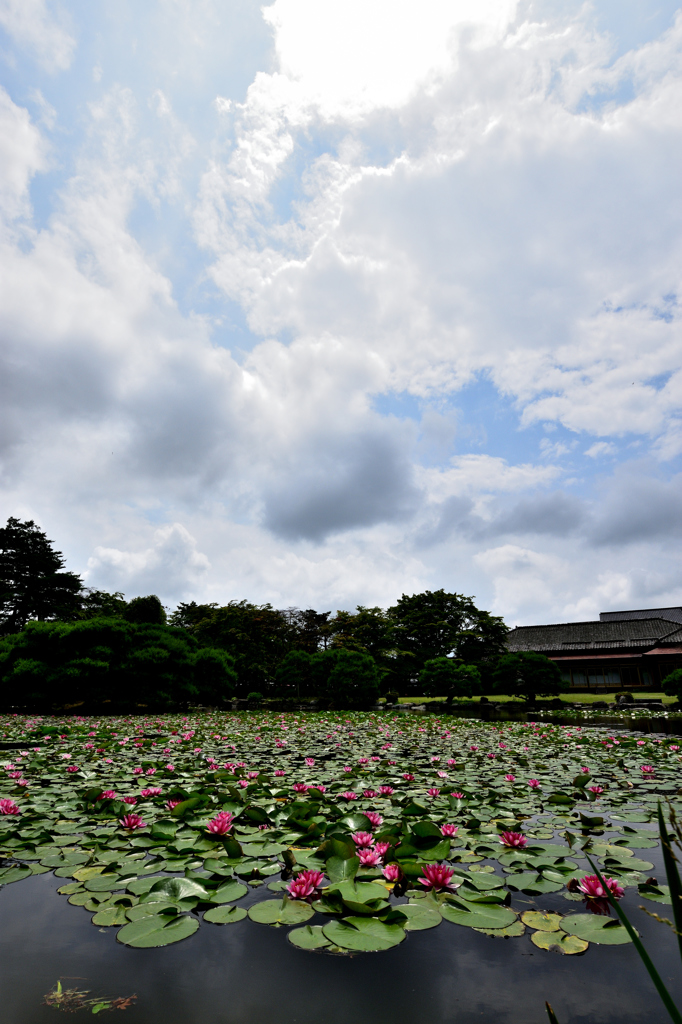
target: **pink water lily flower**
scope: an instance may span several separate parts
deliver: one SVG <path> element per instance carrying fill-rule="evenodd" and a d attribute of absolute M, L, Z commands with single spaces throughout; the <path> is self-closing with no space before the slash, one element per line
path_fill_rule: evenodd
<path fill-rule="evenodd" d="M 395 791 L 394 788 L 389 785 L 383 785 L 379 787 L 379 794 L 382 796 L 388 796 L 393 795 Z"/>
<path fill-rule="evenodd" d="M 105 790 L 97 797 L 97 801 L 108 799 L 113 799 L 111 800 L 117 799 L 117 795 L 115 791 L 111 790 Z"/>
<path fill-rule="evenodd" d="M 427 794 L 433 799 L 437 798 L 440 794 L 440 789 L 438 788 L 432 787 L 427 790 Z"/>
<path fill-rule="evenodd" d="M 303 899 L 313 894 L 320 886 L 324 878 L 324 873 L 314 870 L 306 870 L 297 875 L 287 886 L 287 890 L 292 897 L 296 899 Z"/>
<path fill-rule="evenodd" d="M 351 836 L 357 847 L 368 847 L 372 845 L 373 841 L 373 837 L 371 833 L 358 831 L 352 834 Z"/>
<path fill-rule="evenodd" d="M 172 811 L 176 807 L 183 802 L 182 799 L 176 798 L 174 799 L 170 799 L 166 802 L 166 806 L 169 811 Z"/>
<path fill-rule="evenodd" d="M 346 800 L 353 801 L 357 799 L 357 794 L 352 791 L 347 791 L 343 793 L 342 792 L 341 797 Z"/>
<path fill-rule="evenodd" d="M 398 864 L 392 863 L 384 867 L 382 873 L 384 877 L 388 882 L 397 883 L 403 878 L 403 874 L 402 870 Z"/>
<path fill-rule="evenodd" d="M 534 789 L 538 789 L 542 786 L 538 779 L 533 778 L 529 779 L 527 783 L 530 788 Z"/>
<path fill-rule="evenodd" d="M 642 765 L 640 770 L 644 776 L 653 776 L 655 773 L 655 768 L 650 765 Z"/>
<path fill-rule="evenodd" d="M 137 802 L 137 798 L 132 796 L 127 796 L 122 798 L 124 803 L 134 806 Z"/>
<path fill-rule="evenodd" d="M 464 794 L 461 792 L 452 792 L 451 795 L 454 798 L 459 800 L 464 799 Z"/>
<path fill-rule="evenodd" d="M 516 777 L 514 774 L 509 773 L 504 776 L 505 780 L 506 781 L 512 783 L 515 781 Z"/>
<path fill-rule="evenodd" d="M 404 773 L 403 772 L 402 777 L 404 780 L 409 782 L 414 781 L 415 777 L 414 774 L 410 773 Z"/>
<path fill-rule="evenodd" d="M 459 886 L 461 882 L 453 886 L 451 880 L 454 874 L 454 870 L 442 864 L 431 864 L 424 867 L 424 876 L 417 879 L 421 884 L 435 891 L 446 889 L 450 891 Z"/>
<path fill-rule="evenodd" d="M 299 783 L 295 783 L 292 787 L 293 791 L 297 793 L 305 793 L 309 787 L 304 783 Z"/>
<path fill-rule="evenodd" d="M 440 828 L 441 834 L 446 837 L 455 837 L 458 831 L 458 827 L 453 824 L 443 824 Z"/>
<path fill-rule="evenodd" d="M 602 885 L 597 875 L 588 875 L 580 879 L 577 888 L 581 892 L 587 897 L 593 899 L 607 898 L 607 891 L 616 899 L 622 898 L 624 894 L 624 888 L 614 879 L 606 876 L 602 876 L 606 886 L 606 890 Z"/>
<path fill-rule="evenodd" d="M 315 759 L 311 757 L 306 757 L 305 759 L 305 763 L 308 768 L 313 767 L 315 763 Z"/>
<path fill-rule="evenodd" d="M 228 834 L 232 827 L 234 820 L 234 816 L 228 812 L 219 812 L 214 819 L 209 822 L 207 826 L 207 832 L 218 835 L 224 835 Z"/>
<path fill-rule="evenodd" d="M 366 798 L 371 799 L 378 796 L 378 792 L 373 789 L 364 790 L 362 795 Z"/>
<path fill-rule="evenodd" d="M 510 848 L 522 848 L 526 846 L 528 841 L 526 837 L 520 833 L 511 831 L 504 831 L 501 835 L 499 840 L 501 844 Z"/>
<path fill-rule="evenodd" d="M 371 811 L 365 811 L 365 816 L 375 828 L 379 826 L 383 823 L 383 819 L 382 815 L 377 812 Z"/>
<path fill-rule="evenodd" d="M 279 769 L 274 771 L 274 773 L 273 773 L 275 777 L 281 777 L 285 776 L 286 772 L 283 770 Z"/>
<path fill-rule="evenodd" d="M 386 853 L 390 847 L 390 842 L 381 841 L 376 843 L 373 848 L 376 853 L 382 858 Z"/>
<path fill-rule="evenodd" d="M 145 798 L 150 797 L 156 796 L 160 796 L 163 790 L 159 787 L 149 787 L 141 790 L 141 796 Z"/>
<path fill-rule="evenodd" d="M 79 767 L 75 765 L 72 765 L 67 767 L 66 771 L 70 773 L 75 773 L 79 771 Z"/>
<path fill-rule="evenodd" d="M 131 813 L 124 815 L 122 819 L 119 820 L 120 827 L 129 830 L 133 830 L 146 827 L 146 824 L 138 814 Z"/>
<path fill-rule="evenodd" d="M 588 787 L 588 790 L 598 796 L 604 792 L 604 788 L 598 785 Z"/>
<path fill-rule="evenodd" d="M 0 799 L 0 815 L 18 815 L 21 813 L 18 805 L 10 799 Z"/>
<path fill-rule="evenodd" d="M 362 866 L 368 866 L 372 867 L 381 864 L 382 857 L 375 849 L 361 848 L 356 852 Z"/>

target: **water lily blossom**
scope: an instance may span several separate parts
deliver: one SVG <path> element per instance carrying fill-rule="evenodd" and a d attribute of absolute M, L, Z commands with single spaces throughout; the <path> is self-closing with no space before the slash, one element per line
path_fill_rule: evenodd
<path fill-rule="evenodd" d="M 528 786 L 533 789 L 539 789 L 541 786 L 540 780 L 532 778 L 527 781 Z"/>
<path fill-rule="evenodd" d="M 382 857 L 375 849 L 365 848 L 361 848 L 356 852 L 362 866 L 369 867 L 377 866 L 381 863 Z"/>
<path fill-rule="evenodd" d="M 215 818 L 210 821 L 207 826 L 207 832 L 217 835 L 227 835 L 233 826 L 234 817 L 231 813 L 222 811 L 218 813 Z"/>
<path fill-rule="evenodd" d="M 359 831 L 351 834 L 351 837 L 357 847 L 370 847 L 373 843 L 373 837 L 371 833 Z"/>
<path fill-rule="evenodd" d="M 21 813 L 18 805 L 10 799 L 0 799 L 0 815 L 18 815 Z"/>
<path fill-rule="evenodd" d="M 607 898 L 609 892 L 616 899 L 621 899 L 624 894 L 624 888 L 614 879 L 606 876 L 602 876 L 606 886 L 606 890 L 602 885 L 597 875 L 588 875 L 581 878 L 576 888 L 590 899 L 602 899 Z"/>
<path fill-rule="evenodd" d="M 324 878 L 324 873 L 314 870 L 307 870 L 298 874 L 289 884 L 287 890 L 290 896 L 296 899 L 303 899 L 313 894 L 320 886 Z"/>
<path fill-rule="evenodd" d="M 453 886 L 451 880 L 454 874 L 454 870 L 443 864 L 431 864 L 424 867 L 424 876 L 417 879 L 421 884 L 435 891 L 445 889 L 451 891 L 462 883 L 461 882 Z"/>
<path fill-rule="evenodd" d="M 512 831 L 506 831 L 500 834 L 500 843 L 505 846 L 511 848 L 524 848 L 527 844 L 528 840 L 523 834 Z"/>
<path fill-rule="evenodd" d="M 129 830 L 133 830 L 146 827 L 146 824 L 138 814 L 132 813 L 123 816 L 119 821 L 120 827 Z"/>
<path fill-rule="evenodd" d="M 383 869 L 382 873 L 385 879 L 389 882 L 396 883 L 402 880 L 403 876 L 402 870 L 398 864 L 393 863 L 385 866 Z"/>
<path fill-rule="evenodd" d="M 458 827 L 453 824 L 443 824 L 440 828 L 441 834 L 445 837 L 455 837 L 458 831 Z"/>

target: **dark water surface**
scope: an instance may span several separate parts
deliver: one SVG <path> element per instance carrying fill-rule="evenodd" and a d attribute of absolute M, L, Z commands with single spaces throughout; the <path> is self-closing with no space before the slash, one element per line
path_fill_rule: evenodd
<path fill-rule="evenodd" d="M 95 1018 L 85 1011 L 67 1019 L 121 1020 L 121 1024 L 412 1024 L 471 1024 L 546 1024 L 544 999 L 551 1001 L 561 1024 L 660 1024 L 669 1020 L 633 946 L 590 946 L 585 955 L 566 957 L 536 949 L 527 935 L 514 939 L 491 938 L 445 922 L 433 930 L 409 934 L 401 945 L 383 953 L 339 957 L 297 950 L 286 941 L 287 929 L 262 926 L 247 919 L 233 926 L 202 925 L 192 938 L 163 949 L 135 950 L 116 943 L 116 928 L 99 929 L 91 924 L 91 915 L 55 891 L 63 881 L 47 873 L 0 888 L 0 1024 L 55 1024 L 63 1016 L 41 1002 L 60 977 L 64 987 L 90 988 L 92 994 L 112 997 L 138 994 L 132 1009 Z M 630 888 L 624 902 L 677 1003 L 682 1003 L 682 975 L 674 933 L 636 909 L 644 900 Z M 512 905 L 517 909 L 540 907 L 566 913 L 584 911 L 581 904 L 567 902 L 560 893 L 534 898 L 518 894 Z M 266 886 L 250 891 L 251 901 L 273 898 Z M 661 882 L 660 850 L 647 850 Z M 648 908 L 670 917 L 671 907 L 648 903 Z"/>

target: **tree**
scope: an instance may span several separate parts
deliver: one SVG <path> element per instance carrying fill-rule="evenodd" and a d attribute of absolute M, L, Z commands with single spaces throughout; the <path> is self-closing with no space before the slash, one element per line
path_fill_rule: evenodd
<path fill-rule="evenodd" d="M 82 590 L 78 609 L 74 613 L 73 618 L 80 619 L 85 619 L 101 617 L 106 618 L 118 618 L 123 616 L 128 604 L 124 599 L 124 595 L 120 592 L 111 593 L 90 588 Z"/>
<path fill-rule="evenodd" d="M 393 659 L 396 684 L 403 693 L 413 690 L 418 683 L 420 673 L 426 662 L 435 658 L 454 657 L 468 664 L 476 664 L 483 675 L 505 650 L 505 641 L 508 630 L 502 619 L 477 608 L 470 597 L 448 592 L 441 590 L 402 597 L 388 612 L 393 624 L 392 639 L 394 648 Z"/>
<path fill-rule="evenodd" d="M 312 683 L 313 676 L 312 672 L 313 656 L 306 650 L 295 649 L 288 652 L 276 668 L 274 680 L 275 691 L 278 696 L 300 699 L 314 695 Z"/>
<path fill-rule="evenodd" d="M 45 620 L 73 617 L 79 606 L 79 599 L 83 588 L 81 578 L 74 573 L 62 571 L 65 561 L 61 553 L 53 550 L 52 543 L 33 521 L 21 521 L 15 518 L 9 518 L 5 527 L 0 528 L 0 634 L 18 632 L 30 619 Z"/>
<path fill-rule="evenodd" d="M 538 696 L 557 696 L 562 690 L 561 672 L 556 663 L 540 653 L 528 651 L 514 654 L 506 654 L 500 658 L 492 674 L 493 693 L 522 697 L 531 700 Z"/>
<path fill-rule="evenodd" d="M 90 704 L 110 702 L 111 706 L 129 708 L 139 703 L 168 708 L 186 701 L 218 702 L 229 696 L 236 681 L 234 662 L 224 651 L 202 648 L 196 640 L 180 630 L 150 623 L 134 624 L 121 619 L 96 618 L 72 623 L 56 622 L 29 622 L 26 629 L 0 641 L 0 702 L 6 707 L 19 703 L 48 710 L 53 705 L 83 702 Z"/>
<path fill-rule="evenodd" d="M 149 595 L 145 597 L 137 597 L 132 599 L 123 612 L 123 616 L 127 621 L 140 624 L 144 623 L 160 625 L 165 625 L 167 617 L 164 609 L 159 598 L 155 595 Z"/>
<path fill-rule="evenodd" d="M 424 696 L 446 696 L 449 705 L 455 697 L 461 698 L 470 697 L 481 693 L 481 676 L 477 667 L 472 665 L 466 665 L 449 658 L 436 658 L 426 662 L 420 674 L 420 684 Z"/>
<path fill-rule="evenodd" d="M 376 664 L 371 656 L 361 651 L 339 648 L 316 653 L 312 658 L 313 682 L 316 693 L 321 697 L 328 699 L 334 707 L 346 709 L 360 709 L 368 707 L 378 699 L 380 675 Z"/>
<path fill-rule="evenodd" d="M 662 681 L 662 689 L 665 694 L 671 696 L 675 696 L 680 703 L 682 703 L 682 668 L 678 668 L 669 673 Z"/>

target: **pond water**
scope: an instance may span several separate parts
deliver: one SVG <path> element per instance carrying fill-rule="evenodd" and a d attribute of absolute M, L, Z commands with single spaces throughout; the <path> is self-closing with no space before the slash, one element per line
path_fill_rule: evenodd
<path fill-rule="evenodd" d="M 682 971 L 674 932 L 638 908 L 671 917 L 670 905 L 646 898 L 646 878 L 665 880 L 655 818 L 656 801 L 667 796 L 679 809 L 680 753 L 673 741 L 535 724 L 498 727 L 485 723 L 354 714 L 332 716 L 204 716 L 199 718 L 60 722 L 54 740 L 32 744 L 49 719 L 0 721 L 0 739 L 24 739 L 28 753 L 6 752 L 0 794 L 8 810 L 0 824 L 0 943 L 0 1024 L 47 1024 L 58 1011 L 43 1002 L 58 982 L 103 998 L 137 996 L 122 1019 L 133 1024 L 389 1024 L 545 1023 L 544 1000 L 551 1002 L 561 1024 L 658 1024 L 668 1017 L 632 943 L 605 946 L 591 936 L 584 951 L 572 956 L 537 948 L 529 920 L 516 937 L 491 936 L 446 919 L 430 930 L 401 932 L 401 943 L 381 952 L 305 951 L 287 941 L 292 929 L 242 920 L 224 927 L 201 920 L 217 885 L 237 883 L 240 893 L 230 904 L 245 910 L 283 895 L 269 887 L 279 881 L 287 847 L 308 867 L 320 863 L 329 879 L 348 869 L 383 883 L 382 867 L 358 867 L 350 834 L 365 813 L 375 817 L 373 842 L 395 834 L 384 862 L 401 864 L 410 880 L 406 896 L 386 895 L 393 911 L 426 895 L 416 876 L 430 861 L 452 866 L 469 912 L 485 897 L 498 913 L 504 904 L 519 915 L 535 909 L 567 917 L 587 910 L 565 887 L 569 879 L 590 874 L 587 853 L 626 889 L 622 902 L 677 1003 L 682 1005 Z M 130 916 L 146 901 L 144 863 L 156 874 L 206 887 L 195 908 L 178 905 L 178 912 L 202 923 L 191 937 L 160 948 L 132 948 L 122 942 L 123 929 L 96 926 L 88 909 L 68 903 L 63 886 L 75 900 L 111 896 L 134 901 Z M 95 787 L 123 793 L 151 783 L 134 775 L 140 765 L 163 793 L 135 797 L 146 820 L 138 829 L 121 827 L 116 820 L 126 807 L 112 798 L 94 800 Z M 207 833 L 207 821 L 222 804 L 236 820 L 225 837 Z M 164 803 L 174 792 L 196 794 L 200 805 L 177 812 Z M 173 745 L 173 766 L 151 747 L 156 730 Z M 2 886 L 3 865 L 24 864 L 22 877 Z M 80 860 L 52 872 L 60 850 L 72 850 Z M 318 903 L 311 926 L 334 921 Z M 452 840 L 444 841 L 441 822 L 457 823 Z M 389 794 L 365 788 L 391 782 Z M 517 836 L 518 849 L 505 845 L 504 835 Z M 264 813 L 269 820 L 263 832 L 254 822 Z M 112 883 L 97 887 L 103 870 Z"/>
<path fill-rule="evenodd" d="M 135 1024 L 262 1024 L 268 1020 L 284 1024 L 416 1024 L 471 1024 L 482 1021 L 500 1024 L 545 1024 L 544 999 L 550 1000 L 562 1024 L 661 1024 L 667 1016 L 633 946 L 590 946 L 585 955 L 566 957 L 534 948 L 528 935 L 517 939 L 491 938 L 453 924 L 410 934 L 400 946 L 383 952 L 345 957 L 302 951 L 286 942 L 286 929 L 255 925 L 247 919 L 228 928 L 202 928 L 193 938 L 163 949 L 130 949 L 117 943 L 112 929 L 96 929 L 88 916 L 56 893 L 53 876 L 44 874 L 0 890 L 0 1019 L 3 1024 L 49 1024 L 57 1012 L 41 1002 L 60 976 L 64 987 L 90 989 L 94 995 L 119 996 L 137 994 L 137 1001 L 121 1020 Z M 680 963 L 672 931 L 636 910 L 642 898 L 628 893 L 624 902 L 678 1005 L 682 1002 Z M 512 905 L 521 910 L 537 905 L 565 913 L 566 903 L 559 894 L 548 894 L 538 899 L 515 898 Z M 271 895 L 263 887 L 248 894 L 257 900 Z"/>

